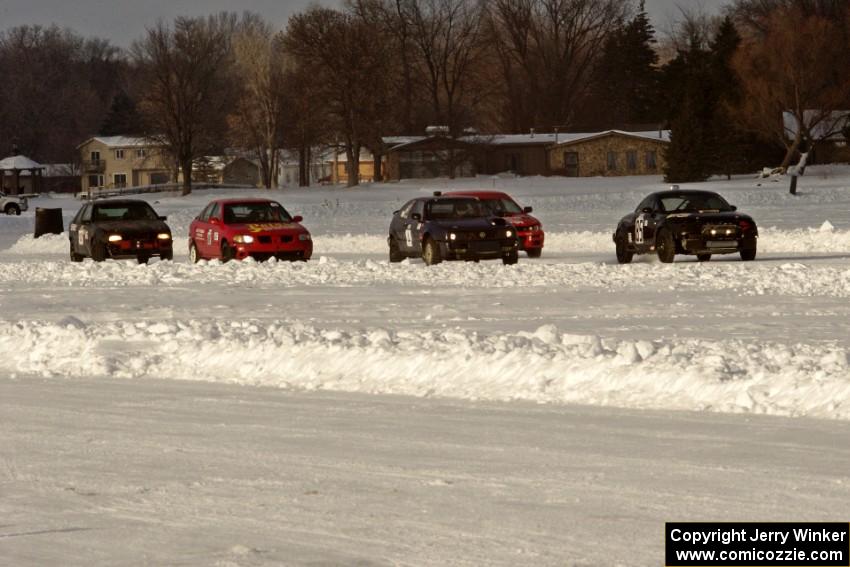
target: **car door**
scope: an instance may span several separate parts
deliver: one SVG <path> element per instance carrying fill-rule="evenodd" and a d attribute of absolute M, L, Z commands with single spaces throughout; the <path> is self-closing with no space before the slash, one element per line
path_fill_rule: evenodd
<path fill-rule="evenodd" d="M 650 196 L 643 200 L 636 209 L 633 231 L 633 238 L 635 246 L 641 251 L 654 246 L 656 228 L 660 211 L 658 202 L 656 198 Z"/>
<path fill-rule="evenodd" d="M 420 233 L 424 220 L 425 200 L 421 199 L 417 199 L 414 203 L 410 213 L 409 217 L 403 220 L 404 229 L 402 243 L 404 252 L 410 255 L 417 255 L 421 253 L 421 246 Z"/>
<path fill-rule="evenodd" d="M 81 210 L 78 215 L 72 223 L 76 228 L 74 236 L 74 244 L 76 253 L 83 255 L 91 255 L 90 245 L 93 228 L 91 223 L 93 204 L 88 202 Z"/>
<path fill-rule="evenodd" d="M 399 247 L 399 250 L 404 251 L 406 250 L 405 234 L 406 222 L 412 210 L 415 200 L 411 200 L 394 213 L 389 229 L 390 236 L 395 240 Z"/>

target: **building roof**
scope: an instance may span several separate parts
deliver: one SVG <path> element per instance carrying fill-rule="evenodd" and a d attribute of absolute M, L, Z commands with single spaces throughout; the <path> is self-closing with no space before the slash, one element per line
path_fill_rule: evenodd
<path fill-rule="evenodd" d="M 86 140 L 77 146 L 78 149 L 92 141 L 96 141 L 101 143 L 110 148 L 144 147 L 156 146 L 157 144 L 143 137 L 117 136 L 95 136 Z"/>
<path fill-rule="evenodd" d="M 44 169 L 44 166 L 22 155 L 16 155 L 0 160 L 0 170 L 21 170 Z"/>
<path fill-rule="evenodd" d="M 613 135 L 618 135 L 623 136 L 657 141 L 666 143 L 670 143 L 670 130 L 663 130 L 648 132 L 630 132 L 619 130 L 608 130 L 606 131 L 591 133 L 572 133 L 560 134 L 558 145 L 567 145 Z"/>

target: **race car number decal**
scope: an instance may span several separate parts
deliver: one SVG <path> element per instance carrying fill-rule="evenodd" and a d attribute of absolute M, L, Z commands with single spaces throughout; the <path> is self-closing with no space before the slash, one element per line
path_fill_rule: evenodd
<path fill-rule="evenodd" d="M 274 230 L 290 228 L 292 227 L 292 223 L 272 223 L 270 224 L 249 224 L 247 225 L 249 232 L 256 233 L 261 232 L 265 230 Z"/>
<path fill-rule="evenodd" d="M 88 238 L 88 230 L 85 228 L 81 228 L 78 232 L 78 242 L 80 246 L 84 246 L 85 242 Z"/>
<path fill-rule="evenodd" d="M 644 244 L 644 230 L 646 225 L 646 221 L 645 216 L 641 215 L 636 218 L 635 223 L 635 244 Z"/>
<path fill-rule="evenodd" d="M 407 246 L 412 248 L 413 246 L 413 234 L 412 227 L 411 225 L 407 225 L 405 229 L 405 238 L 406 244 Z"/>

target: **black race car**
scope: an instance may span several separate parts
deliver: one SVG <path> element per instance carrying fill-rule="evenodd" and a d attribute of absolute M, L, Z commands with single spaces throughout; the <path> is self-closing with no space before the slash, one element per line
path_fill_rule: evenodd
<path fill-rule="evenodd" d="M 715 254 L 738 253 L 743 261 L 752 261 L 756 257 L 758 233 L 756 224 L 751 217 L 740 213 L 721 196 L 709 191 L 683 190 L 674 187 L 671 191 L 653 193 L 646 197 L 634 211 L 621 219 L 613 236 L 618 262 L 622 264 L 631 263 L 634 254 L 656 253 L 661 262 L 670 263 L 676 254 L 695 255 L 699 261 L 707 261 Z"/>
<path fill-rule="evenodd" d="M 165 222 L 166 217 L 158 215 L 148 203 L 140 200 L 117 199 L 85 203 L 76 214 L 69 227 L 70 247 L 70 257 L 73 262 L 81 262 L 86 255 L 97 261 L 102 261 L 108 258 L 135 258 L 140 263 L 146 263 L 151 256 L 158 256 L 163 260 L 172 260 L 173 254 L 171 230 Z"/>
<path fill-rule="evenodd" d="M 502 259 L 504 264 L 517 264 L 519 248 L 516 231 L 504 218 L 495 215 L 476 198 L 463 196 L 443 196 L 438 192 L 432 197 L 417 198 L 408 202 L 399 210 L 395 212 L 389 228 L 388 246 L 390 262 L 399 262 L 406 258 L 422 257 L 427 265 L 433 265 L 445 260 L 461 260 Z"/>

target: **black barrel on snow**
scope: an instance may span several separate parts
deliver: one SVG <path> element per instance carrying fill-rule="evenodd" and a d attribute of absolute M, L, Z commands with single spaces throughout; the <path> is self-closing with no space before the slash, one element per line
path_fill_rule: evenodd
<path fill-rule="evenodd" d="M 37 238 L 45 234 L 60 234 L 64 232 L 62 212 L 62 208 L 36 208 L 35 213 L 35 227 L 34 236 Z"/>

